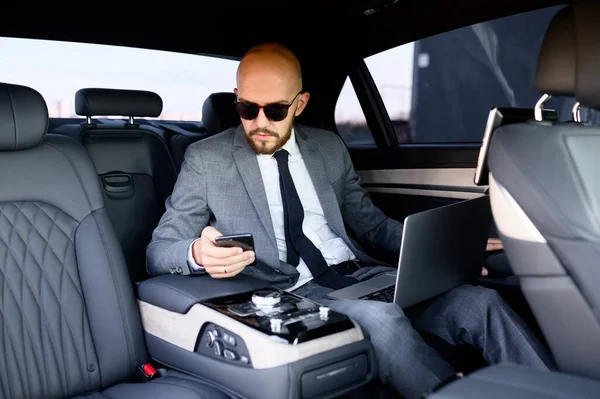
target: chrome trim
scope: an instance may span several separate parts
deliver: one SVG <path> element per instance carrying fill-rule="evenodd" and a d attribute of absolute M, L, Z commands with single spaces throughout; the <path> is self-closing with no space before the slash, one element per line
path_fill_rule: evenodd
<path fill-rule="evenodd" d="M 581 123 L 581 117 L 580 106 L 580 102 L 576 102 L 573 107 L 572 110 L 572 117 L 574 122 Z"/>
<path fill-rule="evenodd" d="M 542 113 L 543 105 L 553 97 L 547 94 L 543 94 L 541 98 L 539 99 L 534 108 L 534 113 L 536 122 L 537 121 L 543 121 L 543 117 Z"/>
<path fill-rule="evenodd" d="M 419 196 L 465 200 L 466 199 L 475 199 L 486 194 L 483 192 L 474 192 L 452 191 L 429 189 L 419 189 L 387 187 L 367 187 L 367 191 L 375 193 L 380 193 L 402 195 L 408 195 Z"/>
<path fill-rule="evenodd" d="M 386 169 L 364 170 L 358 171 L 362 184 L 374 185 L 381 184 L 396 184 L 427 185 L 441 187 L 461 187 L 470 188 L 476 191 L 483 191 L 486 186 L 479 186 L 474 184 L 473 179 L 475 168 L 431 168 L 429 169 Z"/>

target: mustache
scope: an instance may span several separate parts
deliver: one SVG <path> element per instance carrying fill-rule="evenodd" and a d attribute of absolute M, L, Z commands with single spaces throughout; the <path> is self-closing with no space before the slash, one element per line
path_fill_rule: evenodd
<path fill-rule="evenodd" d="M 272 131 L 268 129 L 262 128 L 258 128 L 249 132 L 249 136 L 251 137 L 257 134 L 267 134 L 271 136 L 278 137 L 280 136 L 275 132 Z"/>

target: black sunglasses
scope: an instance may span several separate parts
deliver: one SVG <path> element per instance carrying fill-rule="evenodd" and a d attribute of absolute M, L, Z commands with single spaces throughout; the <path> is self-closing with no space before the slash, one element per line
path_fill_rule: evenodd
<path fill-rule="evenodd" d="M 284 120 L 287 116 L 290 107 L 301 92 L 299 92 L 292 100 L 289 104 L 274 103 L 261 106 L 255 103 L 249 102 L 240 102 L 236 100 L 235 106 L 237 111 L 241 118 L 248 120 L 252 120 L 257 117 L 261 109 L 263 109 L 266 117 L 270 120 L 276 122 Z"/>

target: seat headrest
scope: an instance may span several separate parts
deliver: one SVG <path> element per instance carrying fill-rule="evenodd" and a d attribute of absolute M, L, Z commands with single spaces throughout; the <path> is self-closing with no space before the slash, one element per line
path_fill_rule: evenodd
<path fill-rule="evenodd" d="M 575 26 L 573 18 L 573 10 L 571 6 L 567 6 L 559 11 L 553 18 L 549 24 L 539 52 L 536 76 L 536 87 L 539 92 L 553 96 L 564 96 L 573 97 L 575 93 L 576 67 L 576 49 Z"/>
<path fill-rule="evenodd" d="M 0 83 L 0 151 L 13 151 L 22 150 L 34 147 L 39 144 L 43 140 L 48 128 L 49 117 L 47 105 L 42 95 L 34 89 L 25 86 L 2 83 Z"/>
<path fill-rule="evenodd" d="M 125 90 L 98 88 L 85 88 L 77 91 L 75 95 L 75 110 L 77 115 L 89 117 L 96 116 L 116 116 L 139 117 L 158 117 L 162 112 L 163 105 L 162 98 L 154 92 L 137 90 Z"/>
<path fill-rule="evenodd" d="M 577 68 L 577 76 L 575 86 L 575 95 L 577 99 L 582 105 L 593 109 L 600 110 L 600 3 L 582 0 L 574 3 L 574 17 L 576 32 Z"/>
<path fill-rule="evenodd" d="M 221 132 L 231 127 L 239 125 L 241 121 L 234 104 L 236 97 L 233 92 L 221 92 L 219 93 L 214 93 L 207 97 L 203 105 L 202 112 L 202 123 L 210 136 Z"/>

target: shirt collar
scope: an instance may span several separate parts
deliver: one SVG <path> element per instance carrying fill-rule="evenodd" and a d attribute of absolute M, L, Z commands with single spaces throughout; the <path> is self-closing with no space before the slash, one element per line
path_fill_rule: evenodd
<path fill-rule="evenodd" d="M 290 159 L 298 155 L 299 154 L 299 150 L 298 145 L 295 138 L 295 132 L 293 128 L 292 128 L 291 132 L 290 137 L 283 147 L 281 148 L 287 150 L 290 155 Z"/>

